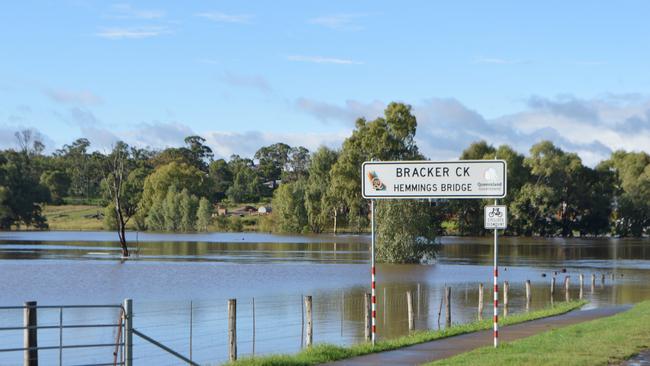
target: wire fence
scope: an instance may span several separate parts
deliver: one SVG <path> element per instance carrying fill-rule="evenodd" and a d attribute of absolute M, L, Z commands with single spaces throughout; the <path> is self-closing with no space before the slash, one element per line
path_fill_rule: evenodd
<path fill-rule="evenodd" d="M 313 295 L 313 339 L 315 343 L 328 343 L 346 345 L 365 342 L 366 312 L 365 289 L 360 287 L 345 290 L 332 290 L 286 296 L 268 296 L 237 299 L 236 318 L 237 357 L 252 357 L 273 353 L 294 353 L 306 347 L 306 316 L 304 295 Z M 134 330 L 198 364 L 216 364 L 228 360 L 231 344 L 228 335 L 229 325 L 228 298 L 184 302 L 166 301 L 134 301 L 131 322 Z M 38 306 L 38 343 L 40 364 L 55 365 L 79 365 L 122 364 L 124 337 L 117 333 L 121 332 L 120 317 L 124 306 L 118 305 L 98 306 Z M 377 290 L 377 332 L 379 340 L 397 337 L 409 333 L 409 315 L 406 292 L 410 292 L 412 297 L 412 313 L 415 329 L 439 329 L 445 326 L 444 285 L 413 283 L 408 285 L 380 285 Z M 25 350 L 24 339 L 24 306 L 0 307 L 0 365 L 22 365 Z M 558 277 L 553 299 L 550 290 L 550 279 L 533 283 L 529 301 L 526 296 L 525 281 L 509 282 L 509 314 L 546 307 L 552 302 L 566 301 L 562 278 Z M 476 320 L 478 316 L 478 283 L 455 284 L 452 290 L 450 306 L 452 325 Z M 133 364 L 177 365 L 185 363 L 144 337 L 133 337 Z M 600 275 L 592 288 L 590 278 L 585 279 L 582 290 L 576 278 L 570 282 L 569 295 L 570 299 L 588 298 L 596 293 L 610 290 L 609 281 L 606 286 Z M 490 318 L 492 298 L 491 281 L 485 280 L 484 318 Z M 69 347 L 75 345 L 98 345 L 98 347 Z"/>

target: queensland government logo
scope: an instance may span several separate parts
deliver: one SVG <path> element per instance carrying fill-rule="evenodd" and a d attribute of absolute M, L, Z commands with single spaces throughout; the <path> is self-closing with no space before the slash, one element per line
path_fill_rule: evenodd
<path fill-rule="evenodd" d="M 377 175 L 376 172 L 372 171 L 367 173 L 367 176 L 372 186 L 375 191 L 382 191 L 386 190 L 386 187 L 381 181 Z"/>

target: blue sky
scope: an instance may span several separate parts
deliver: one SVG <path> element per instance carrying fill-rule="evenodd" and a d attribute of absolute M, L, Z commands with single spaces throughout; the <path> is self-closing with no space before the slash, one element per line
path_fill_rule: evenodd
<path fill-rule="evenodd" d="M 411 103 L 419 120 L 418 143 L 425 154 L 434 159 L 453 159 L 472 141 L 483 138 L 494 144 L 507 143 L 524 152 L 542 138 L 551 139 L 565 149 L 578 152 L 586 163 L 593 164 L 619 148 L 650 151 L 650 55 L 649 3 L 641 1 L 601 2 L 507 2 L 425 1 L 401 2 L 375 1 L 252 2 L 198 1 L 193 2 L 64 0 L 53 2 L 32 1 L 4 2 L 0 16 L 0 147 L 13 146 L 13 131 L 29 127 L 41 132 L 50 151 L 79 137 L 88 137 L 96 149 L 107 149 L 118 138 L 133 144 L 156 147 L 179 145 L 187 134 L 201 134 L 219 156 L 250 155 L 260 146 L 280 141 L 315 148 L 322 143 L 336 148 L 351 131 L 355 117 L 375 118 L 390 100 Z"/>

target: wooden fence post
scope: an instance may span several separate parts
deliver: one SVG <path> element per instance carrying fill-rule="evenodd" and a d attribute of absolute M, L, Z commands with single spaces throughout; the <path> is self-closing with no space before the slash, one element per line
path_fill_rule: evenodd
<path fill-rule="evenodd" d="M 478 305 L 478 319 L 480 322 L 483 318 L 484 298 L 484 287 L 483 283 L 479 283 Z"/>
<path fill-rule="evenodd" d="M 236 299 L 228 299 L 228 327 L 229 349 L 229 361 L 237 361 L 237 351 L 236 328 Z"/>
<path fill-rule="evenodd" d="M 555 288 L 556 282 L 556 277 L 552 277 L 551 284 L 551 303 L 553 303 L 554 299 Z"/>
<path fill-rule="evenodd" d="M 364 334 L 366 341 L 371 341 L 371 294 L 369 293 L 365 293 L 364 300 L 364 317 L 365 321 Z"/>
<path fill-rule="evenodd" d="M 579 299 L 582 300 L 583 298 L 583 293 L 584 279 L 584 275 L 581 273 L 580 272 L 579 279 L 580 284 L 579 291 Z"/>
<path fill-rule="evenodd" d="M 27 348 L 24 352 L 24 366 L 38 366 L 38 360 L 37 323 L 37 301 L 29 301 L 24 303 L 24 348 Z"/>
<path fill-rule="evenodd" d="M 505 318 L 508 314 L 509 302 L 509 295 L 508 297 L 509 290 L 509 283 L 508 281 L 504 281 L 503 292 L 503 300 L 504 304 L 503 309 L 503 314 Z"/>
<path fill-rule="evenodd" d="M 605 274 L 603 274 L 605 273 L 601 274 L 601 288 L 604 287 L 605 283 Z"/>
<path fill-rule="evenodd" d="M 530 280 L 526 280 L 525 284 L 526 300 L 526 311 L 529 311 L 530 309 L 532 295 L 531 292 L 531 282 Z"/>
<path fill-rule="evenodd" d="M 306 324 L 307 328 L 306 333 L 306 347 L 311 347 L 313 340 L 313 330 L 312 307 L 312 296 L 305 296 L 304 302 L 305 300 L 306 318 Z"/>
<path fill-rule="evenodd" d="M 409 331 L 415 330 L 414 329 L 414 321 L 413 306 L 413 302 L 412 295 L 411 291 L 407 291 L 406 295 L 407 299 L 407 303 L 408 321 Z"/>
<path fill-rule="evenodd" d="M 570 297 L 569 288 L 570 277 L 566 275 L 564 283 L 565 287 L 565 301 L 568 302 L 570 301 Z"/>
<path fill-rule="evenodd" d="M 450 328 L 452 319 L 451 316 L 451 288 L 449 287 L 445 287 L 445 292 L 446 312 L 446 328 Z"/>

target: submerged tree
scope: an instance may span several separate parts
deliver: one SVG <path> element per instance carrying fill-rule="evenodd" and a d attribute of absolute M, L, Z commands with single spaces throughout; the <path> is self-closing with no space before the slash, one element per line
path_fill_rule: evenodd
<path fill-rule="evenodd" d="M 134 168 L 130 156 L 130 152 L 127 144 L 120 141 L 114 147 L 109 157 L 108 155 L 105 182 L 106 192 L 114 208 L 115 216 L 115 221 L 123 257 L 127 257 L 130 255 L 126 239 L 126 227 L 128 222 L 137 212 L 142 193 L 144 172 Z"/>

